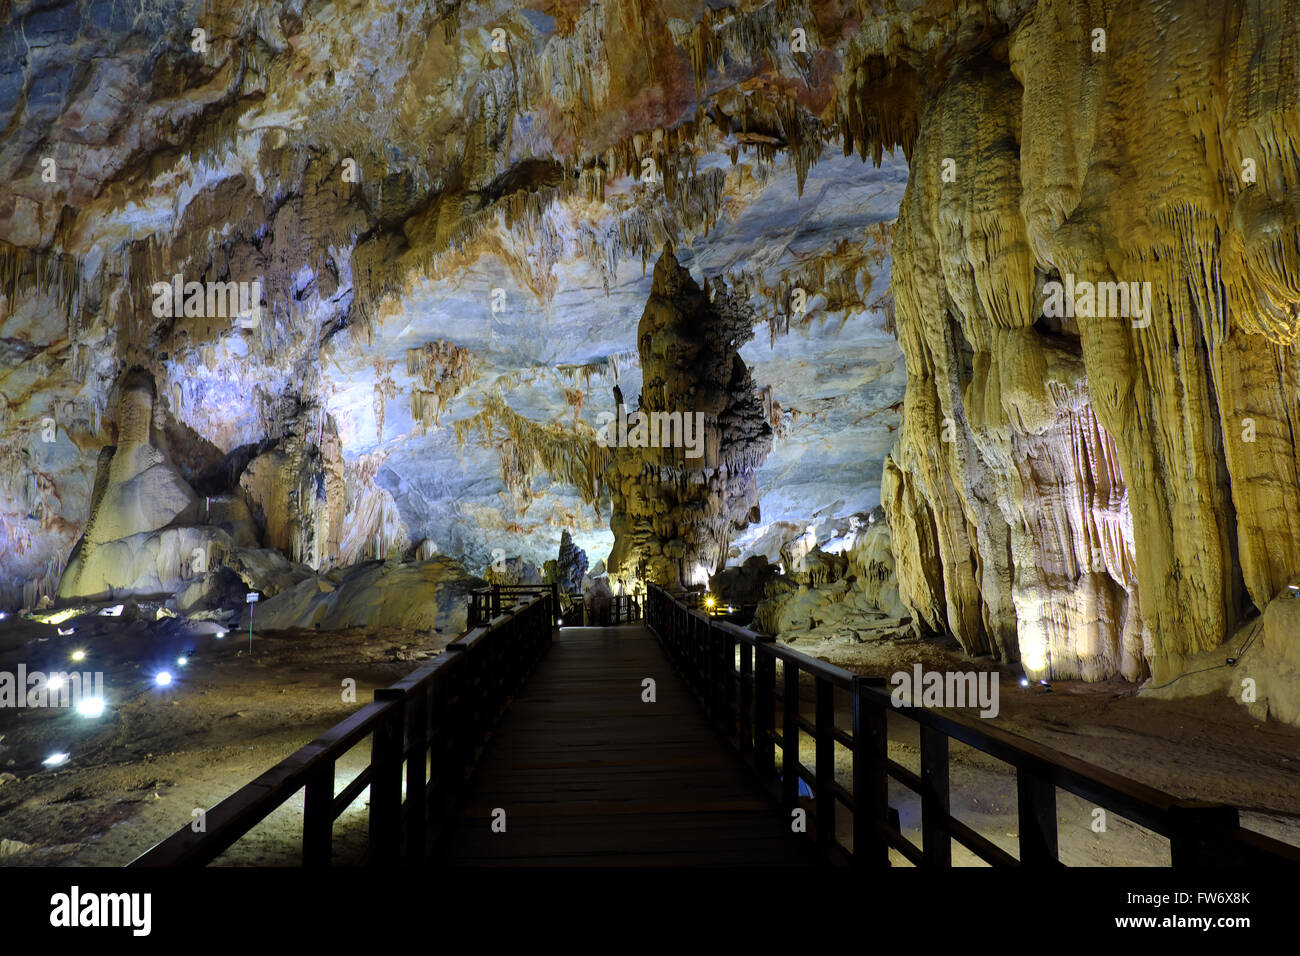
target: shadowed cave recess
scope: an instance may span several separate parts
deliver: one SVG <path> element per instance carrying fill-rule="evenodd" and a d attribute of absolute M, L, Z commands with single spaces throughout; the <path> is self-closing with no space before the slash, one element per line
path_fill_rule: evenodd
<path fill-rule="evenodd" d="M 547 0 L 413 2 L 0 0 L 0 605 L 17 640 L 103 627 L 100 610 L 190 633 L 400 631 L 442 642 L 465 630 L 468 594 L 487 583 L 559 583 L 567 607 L 660 586 L 703 591 L 736 622 L 860 671 L 910 667 L 920 648 L 1036 686 L 1105 683 L 1116 695 L 1229 697 L 1255 721 L 1300 724 L 1300 367 L 1294 347 L 1300 319 L 1300 4 L 1134 0 L 966 2 Z M 0 769 L 21 772 L 37 756 L 0 737 Z"/>

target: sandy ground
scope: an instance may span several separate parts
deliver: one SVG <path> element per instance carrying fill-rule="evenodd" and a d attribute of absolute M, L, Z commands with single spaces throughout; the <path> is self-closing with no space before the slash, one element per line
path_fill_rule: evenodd
<path fill-rule="evenodd" d="M 173 621 L 78 618 L 74 634 L 59 636 L 56 626 L 10 619 L 0 623 L 0 671 L 67 669 L 72 649 L 88 651 L 79 669 L 104 672 L 107 711 L 93 721 L 66 709 L 0 709 L 0 865 L 122 865 L 304 744 L 446 645 L 442 634 L 392 631 L 256 634 L 250 656 L 247 633 L 193 634 Z M 1247 826 L 1300 845 L 1300 730 L 1272 723 L 1262 726 L 1224 696 L 1170 701 L 1138 699 L 1133 686 L 1120 682 L 1020 688 L 1017 673 L 1002 670 L 999 726 L 1178 795 L 1236 803 L 1245 808 Z M 953 813 L 1001 846 L 1016 852 L 1015 778 L 1009 766 L 953 743 L 951 779 Z M 1157 865 L 1168 863 L 1167 841 L 1110 815 L 1105 833 L 1093 832 L 1093 807 L 1061 791 L 1058 806 L 1062 860 L 1071 865 Z M 989 669 L 990 663 L 963 658 L 956 645 L 908 638 L 832 643 L 803 638 L 794 647 L 861 673 L 889 674 L 919 661 L 927 669 Z M 302 797 L 276 811 L 219 861 L 231 865 L 295 864 Z M 336 824 L 336 861 L 354 860 L 364 839 L 365 795 Z M 890 756 L 914 770 L 920 765 L 915 724 L 893 717 L 890 729 Z M 893 784 L 890 796 L 910 837 L 919 842 L 919 805 L 913 794 Z M 339 790 L 369 758 L 364 745 L 339 765 Z M 153 676 L 164 667 L 176 675 L 171 687 L 157 688 Z M 68 762 L 53 769 L 41 765 L 54 752 L 68 752 Z M 356 704 L 343 701 L 343 680 L 356 681 Z M 974 864 L 972 856 L 955 846 L 955 863 Z M 810 740 L 800 754 L 809 767 L 814 763 Z M 847 751 L 839 768 L 847 778 Z"/>
<path fill-rule="evenodd" d="M 73 635 L 59 636 L 55 627 L 10 619 L 0 624 L 0 671 L 14 672 L 19 661 L 30 669 L 103 671 L 107 710 L 93 721 L 67 709 L 0 709 L 0 800 L 0 865 L 123 865 L 237 789 L 373 698 L 373 690 L 400 678 L 448 643 L 444 636 L 393 630 L 255 634 L 250 656 L 248 632 L 194 635 L 173 621 L 79 618 Z M 296 863 L 302 796 L 263 822 L 221 859 L 230 864 Z M 348 860 L 365 819 L 363 795 L 335 826 L 338 858 Z M 365 743 L 340 763 L 336 786 L 339 790 L 369 759 Z M 56 751 L 70 754 L 64 765 L 46 769 L 41 762 Z M 164 668 L 175 676 L 171 686 L 158 688 L 153 676 Z M 344 680 L 355 681 L 355 704 L 343 699 Z M 76 648 L 87 651 L 86 661 L 72 665 L 67 656 Z"/>

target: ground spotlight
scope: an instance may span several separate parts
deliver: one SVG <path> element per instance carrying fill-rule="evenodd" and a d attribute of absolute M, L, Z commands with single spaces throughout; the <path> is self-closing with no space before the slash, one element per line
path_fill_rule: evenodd
<path fill-rule="evenodd" d="M 53 753 L 42 762 L 44 766 L 51 767 L 55 767 L 64 763 L 69 759 L 70 755 L 64 752 Z"/>
<path fill-rule="evenodd" d="M 1030 685 L 1030 681 L 1026 678 L 1022 678 L 1019 684 L 1023 687 L 1027 687 Z"/>
<path fill-rule="evenodd" d="M 189 661 L 188 656 L 182 655 L 177 658 L 177 662 L 178 666 L 183 667 L 187 665 Z"/>
<path fill-rule="evenodd" d="M 65 678 L 58 674 L 52 674 L 47 681 L 48 690 L 55 691 L 61 690 L 65 683 Z"/>
<path fill-rule="evenodd" d="M 169 672 L 164 670 L 157 673 L 154 678 L 155 684 L 160 687 L 164 687 L 169 686 L 172 682 L 172 676 Z"/>
<path fill-rule="evenodd" d="M 78 649 L 72 652 L 71 659 L 75 662 L 80 662 L 84 660 L 86 656 L 86 651 Z"/>
<path fill-rule="evenodd" d="M 78 714 L 83 717 L 92 719 L 100 717 L 104 713 L 105 707 L 105 701 L 100 697 L 88 697 L 82 699 L 77 705 L 76 709 Z"/>

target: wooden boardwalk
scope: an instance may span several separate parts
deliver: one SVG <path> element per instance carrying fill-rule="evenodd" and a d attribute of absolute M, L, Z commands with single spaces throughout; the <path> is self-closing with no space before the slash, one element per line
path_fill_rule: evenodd
<path fill-rule="evenodd" d="M 784 816 L 757 786 L 740 758 L 715 735 L 653 636 L 640 624 L 618 628 L 564 628 L 504 719 L 477 770 L 471 788 L 444 845 L 442 862 L 454 865 L 813 865 L 821 860 L 812 842 L 792 833 Z M 642 702 L 642 681 L 648 677 L 656 681 L 656 702 Z M 505 832 L 492 832 L 493 811 L 505 811 Z"/>

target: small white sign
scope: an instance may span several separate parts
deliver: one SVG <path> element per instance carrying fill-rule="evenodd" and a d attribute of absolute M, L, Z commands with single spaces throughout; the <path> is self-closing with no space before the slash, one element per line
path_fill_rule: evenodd
<path fill-rule="evenodd" d="M 258 602 L 260 599 L 260 594 L 257 592 L 251 592 L 246 595 L 246 603 L 250 604 Z"/>

